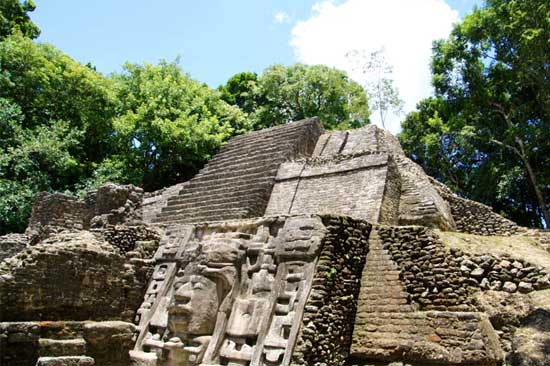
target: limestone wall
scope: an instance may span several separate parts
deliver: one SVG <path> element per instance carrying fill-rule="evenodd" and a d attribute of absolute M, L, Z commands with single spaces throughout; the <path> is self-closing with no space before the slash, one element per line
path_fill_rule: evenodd
<path fill-rule="evenodd" d="M 55 320 L 94 320 L 117 319 L 132 320 L 141 300 L 152 266 L 146 261 L 147 245 L 143 248 L 136 242 L 133 249 L 124 253 L 103 239 L 100 233 L 95 234 L 85 231 L 56 234 L 36 245 L 28 247 L 20 253 L 4 261 L 0 267 L 0 321 Z M 112 235 L 110 240 L 117 243 L 116 235 Z"/>
<path fill-rule="evenodd" d="M 449 205 L 439 194 L 421 168 L 405 156 L 397 139 L 387 131 L 373 125 L 369 125 L 355 130 L 326 133 L 321 136 L 314 151 L 312 161 L 325 161 L 326 175 L 318 174 L 318 180 L 306 180 L 298 162 L 282 165 L 272 197 L 266 214 L 321 212 L 326 213 L 334 212 L 368 219 L 372 222 L 406 225 L 414 224 L 440 228 L 444 230 L 453 230 L 455 226 Z M 331 159 L 338 162 L 346 157 L 350 160 L 359 155 L 363 156 L 361 168 L 371 167 L 372 171 L 367 180 L 364 173 L 352 175 L 345 167 L 339 168 Z M 384 157 L 386 168 L 381 166 L 377 154 Z M 292 208 L 300 205 L 302 200 L 307 202 L 304 207 Z M 295 178 L 301 175 L 300 179 Z"/>
<path fill-rule="evenodd" d="M 403 155 L 396 155 L 396 160 L 401 178 L 401 199 L 399 207 L 399 225 L 420 225 L 439 228 L 443 230 L 454 230 L 456 224 L 450 208 L 448 204 L 440 195 L 437 190 L 433 187 L 429 178 L 424 172 L 421 167 Z"/>
<path fill-rule="evenodd" d="M 450 249 L 445 246 L 434 232 L 424 227 L 380 227 L 378 231 L 384 247 L 399 267 L 400 277 L 407 291 L 411 296 L 411 300 L 419 305 L 421 309 L 465 311 L 474 309 L 471 294 L 475 291 L 481 289 L 528 293 L 535 290 L 542 290 L 550 287 L 548 273 L 541 267 L 533 265 L 520 258 L 513 258 L 508 255 L 499 256 L 487 254 L 479 256 L 468 255 L 457 249 Z"/>
<path fill-rule="evenodd" d="M 397 211 L 399 181 L 394 181 L 387 187 L 388 180 L 396 176 L 395 166 L 391 161 L 391 157 L 385 153 L 364 152 L 357 155 L 340 155 L 296 161 L 282 164 L 277 176 L 275 185 L 265 215 L 281 215 L 288 214 L 293 215 L 310 213 L 321 214 L 333 213 L 366 219 L 372 222 L 377 222 L 382 218 L 391 222 L 397 218 L 389 212 Z"/>
<path fill-rule="evenodd" d="M 9 235 L 0 236 L 0 261 L 6 258 L 12 257 L 20 252 L 26 248 L 30 243 L 30 239 L 28 235 L 24 234 L 7 234 Z"/>
<path fill-rule="evenodd" d="M 393 238 L 396 231 L 403 232 L 403 242 L 415 238 L 404 228 L 395 228 L 390 232 L 382 227 L 378 227 L 372 231 L 369 243 L 369 252 L 363 272 L 351 349 L 351 357 L 347 364 L 354 365 L 389 364 L 393 362 L 416 365 L 432 364 L 437 365 L 494 365 L 499 363 L 503 356 L 496 334 L 484 314 L 473 311 L 465 312 L 466 308 L 447 306 L 445 311 L 420 311 L 414 292 L 410 294 L 410 280 L 400 267 L 404 264 L 393 259 L 391 249 L 385 244 L 388 237 Z M 439 259 L 434 257 L 434 263 L 438 263 Z"/>
<path fill-rule="evenodd" d="M 67 228 L 84 229 L 89 227 L 90 213 L 88 208 L 84 201 L 82 201 L 75 197 L 59 193 L 50 194 L 46 192 L 40 192 L 35 196 L 32 212 L 29 221 L 29 229 L 35 229 L 45 225 L 49 225 Z"/>
<path fill-rule="evenodd" d="M 360 279 L 368 249 L 368 241 L 371 225 L 363 221 L 358 221 L 347 217 L 327 216 L 322 219 L 327 229 L 327 233 L 324 237 L 311 291 L 304 312 L 301 329 L 292 358 L 292 365 L 344 365 L 349 355 L 352 339 L 353 327 L 359 292 L 361 284 Z"/>
<path fill-rule="evenodd" d="M 131 185 L 119 185 L 108 183 L 95 190 L 88 192 L 83 199 L 59 193 L 52 193 L 42 192 L 36 195 L 33 205 L 31 216 L 29 220 L 28 232 L 33 235 L 40 235 L 43 230 L 49 231 L 48 227 L 54 228 L 79 230 L 123 223 L 134 223 L 141 220 L 142 189 Z"/>

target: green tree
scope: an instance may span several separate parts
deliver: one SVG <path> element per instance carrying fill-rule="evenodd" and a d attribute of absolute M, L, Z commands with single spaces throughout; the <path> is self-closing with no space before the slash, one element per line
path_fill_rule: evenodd
<path fill-rule="evenodd" d="M 148 191 L 189 179 L 212 155 L 220 145 L 234 135 L 247 131 L 250 127 L 242 112 L 237 108 L 229 105 L 222 100 L 219 93 L 193 80 L 183 72 L 177 63 L 162 62 L 158 65 L 144 64 L 126 64 L 124 73 L 114 77 L 117 83 L 118 97 L 120 102 L 115 120 L 115 133 L 118 143 L 118 156 L 107 161 L 101 168 L 109 175 L 116 171 L 117 161 L 122 161 L 126 171 L 125 176 L 130 178 L 133 183 L 141 185 Z"/>
<path fill-rule="evenodd" d="M 318 116 L 328 129 L 356 128 L 369 123 L 369 111 L 367 97 L 361 86 L 350 80 L 344 72 L 336 69 L 321 65 L 310 66 L 299 64 L 289 66 L 275 65 L 268 67 L 258 79 L 254 80 L 249 73 L 236 74 L 223 89 L 234 90 L 231 95 L 238 95 L 243 98 L 235 104 L 244 106 L 243 110 L 248 112 L 255 129 L 260 129 L 290 122 L 314 116 Z"/>
<path fill-rule="evenodd" d="M 242 72 L 237 74 L 236 74 L 229 79 L 225 85 L 219 87 L 218 89 L 221 93 L 221 98 L 227 103 L 238 107 L 243 111 L 247 113 L 253 112 L 257 104 L 254 97 L 254 90 L 258 78 L 256 73 L 248 72 Z"/>
<path fill-rule="evenodd" d="M 0 232 L 24 230 L 34 195 L 40 191 L 76 191 L 104 159 L 113 153 L 112 134 L 112 119 L 116 110 L 112 82 L 91 69 L 78 63 L 50 45 L 38 44 L 16 32 L 2 40 L 0 46 Z"/>
<path fill-rule="evenodd" d="M 346 57 L 354 64 L 354 68 L 362 74 L 364 78 L 364 82 L 363 86 L 368 96 L 371 109 L 378 112 L 382 125 L 385 129 L 385 120 L 388 112 L 393 112 L 397 114 L 403 113 L 403 107 L 404 103 L 400 96 L 397 88 L 394 84 L 392 77 L 393 69 L 389 64 L 385 57 L 385 48 L 380 49 L 367 55 L 365 50 L 355 50 L 346 54 Z"/>
<path fill-rule="evenodd" d="M 26 14 L 35 10 L 35 5 L 32 0 L 28 0 L 21 2 L 18 0 L 0 0 L 0 41 L 8 36 L 12 34 L 20 34 L 25 37 L 33 39 L 39 36 L 40 30 L 30 19 L 29 15 Z"/>
<path fill-rule="evenodd" d="M 454 144 L 452 150 L 438 149 L 443 158 L 438 162 L 432 158 L 433 170 L 442 165 L 442 174 L 447 174 L 443 164 L 447 164 L 464 176 L 456 179 L 462 181 L 465 196 L 474 197 L 481 194 L 484 202 L 499 207 L 519 222 L 536 226 L 549 225 L 548 202 L 550 194 L 550 103 L 550 4 L 544 0 L 515 1 L 505 0 L 487 0 L 484 8 L 475 10 L 454 28 L 449 38 L 434 44 L 432 67 L 436 95 L 440 100 L 437 110 L 444 113 L 437 135 L 439 139 L 451 139 Z M 428 127 L 430 117 L 426 113 L 409 115 L 404 126 L 402 141 L 418 140 Z M 437 150 L 424 141 L 424 149 Z"/>
<path fill-rule="evenodd" d="M 111 144 L 110 139 L 115 103 L 112 82 L 97 72 L 77 62 L 49 44 L 38 44 L 20 35 L 15 35 L 6 38 L 0 45 L 0 98 L 5 98 L 18 105 L 22 112 L 23 119 L 21 125 L 22 129 L 32 129 L 39 126 L 47 125 L 53 120 L 65 121 L 72 128 L 83 131 L 81 143 L 74 152 L 88 172 L 92 171 L 97 163 L 110 153 Z"/>
<path fill-rule="evenodd" d="M 0 98 L 0 235 L 9 232 L 23 230 L 26 226 L 27 219 L 30 212 L 34 195 L 39 191 L 62 190 L 67 189 L 67 181 L 75 182 L 80 179 L 81 170 L 78 162 L 70 151 L 79 145 L 81 132 L 72 128 L 65 122 L 57 121 L 31 129 L 25 129 L 21 128 L 23 117 L 21 110 L 18 106 L 5 99 Z"/>

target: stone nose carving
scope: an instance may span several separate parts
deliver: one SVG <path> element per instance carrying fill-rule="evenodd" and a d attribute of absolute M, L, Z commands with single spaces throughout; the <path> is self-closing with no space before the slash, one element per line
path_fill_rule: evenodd
<path fill-rule="evenodd" d="M 181 305 L 185 305 L 186 304 L 191 300 L 192 296 L 192 292 L 191 283 L 190 285 L 189 283 L 179 287 L 176 291 L 174 296 L 177 303 Z M 180 308 L 184 308 L 187 309 L 187 307 L 180 306 Z M 185 311 L 189 311 L 191 309 L 189 309 Z"/>

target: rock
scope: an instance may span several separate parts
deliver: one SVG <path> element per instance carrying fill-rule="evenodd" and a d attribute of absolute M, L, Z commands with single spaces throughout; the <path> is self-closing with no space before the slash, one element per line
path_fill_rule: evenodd
<path fill-rule="evenodd" d="M 523 268 L 523 264 L 522 263 L 518 261 L 514 261 L 512 264 L 513 267 L 518 269 L 522 269 Z"/>
<path fill-rule="evenodd" d="M 523 325 L 515 331 L 512 340 L 512 351 L 508 358 L 509 363 L 513 366 L 546 366 L 550 365 L 550 352 L 548 352 L 548 346 L 550 343 L 550 312 L 542 309 L 538 309 L 528 316 L 524 321 Z"/>
<path fill-rule="evenodd" d="M 532 302 L 529 296 L 517 292 L 511 293 L 500 291 L 489 290 L 489 291 L 480 292 L 475 296 L 476 301 L 479 305 L 480 309 L 488 315 L 490 321 L 494 328 L 499 329 L 506 325 L 519 325 L 522 319 L 528 315 L 532 310 L 533 307 Z"/>
<path fill-rule="evenodd" d="M 515 283 L 507 281 L 507 282 L 504 283 L 503 288 L 504 291 L 511 293 L 515 292 L 517 288 L 517 286 Z"/>
<path fill-rule="evenodd" d="M 523 293 L 527 293 L 532 291 L 533 289 L 533 285 L 530 283 L 521 281 L 518 285 L 518 290 Z"/>
<path fill-rule="evenodd" d="M 511 266 L 511 262 L 507 260 L 503 260 L 499 263 L 502 268 L 509 269 Z"/>
<path fill-rule="evenodd" d="M 482 277 L 484 273 L 485 272 L 483 268 L 478 267 L 474 269 L 470 272 L 470 274 L 471 276 L 478 279 Z"/>

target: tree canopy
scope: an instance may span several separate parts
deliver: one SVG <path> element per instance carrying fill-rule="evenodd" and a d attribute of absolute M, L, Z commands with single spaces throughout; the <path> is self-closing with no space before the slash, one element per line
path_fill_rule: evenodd
<path fill-rule="evenodd" d="M 229 105 L 222 100 L 219 93 L 193 80 L 175 63 L 162 62 L 158 65 L 142 64 L 126 64 L 124 73 L 114 76 L 117 86 L 118 104 L 114 127 L 118 150 L 116 158 L 125 168 L 127 178 L 134 183 L 142 186 L 148 190 L 156 189 L 188 179 L 194 175 L 219 147 L 233 135 L 243 133 L 250 128 L 242 112 L 237 108 Z"/>
<path fill-rule="evenodd" d="M 544 0 L 515 1 L 505 0 L 487 0 L 484 8 L 476 10 L 454 28 L 449 38 L 435 43 L 433 51 L 433 82 L 437 97 L 419 103 L 418 111 L 409 115 L 403 125 L 403 132 L 400 137 L 406 151 L 439 179 L 450 184 L 464 195 L 491 205 L 522 224 L 537 226 L 550 224 L 548 201 L 550 197 L 550 154 L 548 141 L 550 137 L 550 36 L 550 3 Z"/>
<path fill-rule="evenodd" d="M 27 0 L 21 3 L 19 0 L 2 0 L 0 3 L 0 40 L 1 40 L 12 34 L 18 34 L 33 39 L 39 36 L 40 30 L 30 19 L 28 12 L 31 12 L 35 10 L 35 3 L 31 0 Z"/>
<path fill-rule="evenodd" d="M 229 93 L 227 101 L 235 100 L 234 104 L 240 107 L 249 114 L 251 121 L 255 129 L 265 128 L 298 120 L 309 117 L 318 116 L 327 128 L 332 129 L 356 128 L 369 123 L 369 117 L 370 113 L 366 93 L 360 85 L 350 79 L 345 72 L 323 65 L 306 66 L 300 63 L 288 66 L 274 65 L 269 67 L 258 77 L 250 73 L 243 73 L 233 76 L 221 89 Z"/>

